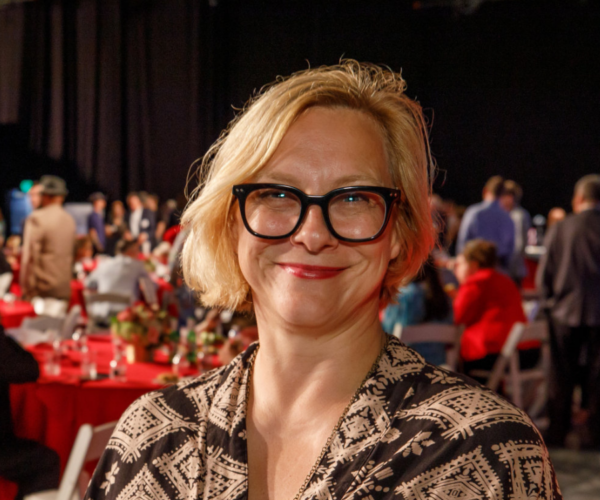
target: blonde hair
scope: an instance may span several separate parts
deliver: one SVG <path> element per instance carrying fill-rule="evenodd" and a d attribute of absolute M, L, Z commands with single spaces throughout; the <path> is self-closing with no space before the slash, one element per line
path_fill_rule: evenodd
<path fill-rule="evenodd" d="M 428 198 L 431 188 L 434 166 L 429 147 L 426 124 L 420 105 L 403 94 L 407 85 L 400 75 L 381 67 L 345 59 L 338 65 L 309 69 L 278 80 L 265 88 L 246 105 L 242 113 L 233 120 L 203 158 L 198 170 L 199 183 L 183 215 L 182 224 L 190 229 L 182 255 L 183 270 L 186 283 L 197 292 L 205 305 L 236 310 L 248 310 L 252 308 L 250 289 L 240 269 L 231 234 L 234 217 L 232 186 L 252 179 L 268 162 L 288 129 L 305 110 L 316 106 L 346 108 L 363 112 L 372 117 L 380 127 L 384 139 L 393 185 L 403 191 L 403 201 L 395 211 L 394 220 L 402 245 L 399 256 L 390 262 L 382 287 L 382 300 L 385 304 L 395 295 L 399 286 L 412 280 L 433 247 L 435 239 Z"/>

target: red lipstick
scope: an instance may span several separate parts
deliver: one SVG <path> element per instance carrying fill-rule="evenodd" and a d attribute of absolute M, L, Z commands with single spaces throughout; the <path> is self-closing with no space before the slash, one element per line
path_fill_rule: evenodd
<path fill-rule="evenodd" d="M 345 267 L 335 267 L 317 266 L 292 263 L 279 263 L 277 264 L 290 274 L 299 278 L 306 279 L 328 279 L 336 276 L 346 269 Z"/>

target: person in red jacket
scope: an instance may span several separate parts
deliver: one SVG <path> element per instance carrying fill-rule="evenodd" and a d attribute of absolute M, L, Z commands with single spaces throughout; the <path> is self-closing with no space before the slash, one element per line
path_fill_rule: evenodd
<path fill-rule="evenodd" d="M 497 259 L 495 244 L 484 240 L 478 239 L 468 242 L 463 251 L 457 258 L 455 272 L 460 285 L 453 304 L 455 325 L 464 325 L 465 329 L 461 341 L 461 356 L 463 360 L 463 367 L 466 374 L 475 369 L 491 370 L 514 323 L 527 321 L 523 311 L 520 292 L 512 280 L 506 275 L 496 270 Z M 535 341 L 518 344 L 521 367 L 526 368 L 534 366 L 539 358 L 539 343 Z"/>

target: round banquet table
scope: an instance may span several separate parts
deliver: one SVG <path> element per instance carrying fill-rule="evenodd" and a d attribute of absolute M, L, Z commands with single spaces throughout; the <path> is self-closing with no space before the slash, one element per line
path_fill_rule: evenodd
<path fill-rule="evenodd" d="M 60 376 L 49 376 L 44 374 L 43 363 L 44 353 L 51 349 L 48 344 L 27 347 L 40 363 L 41 375 L 36 383 L 14 384 L 10 387 L 11 406 L 16 436 L 37 441 L 57 451 L 61 460 L 61 471 L 65 467 L 79 427 L 86 422 L 95 426 L 118 420 L 127 407 L 140 396 L 150 391 L 165 387 L 155 380 L 160 373 L 171 372 L 171 365 L 167 363 L 136 363 L 127 365 L 126 379 L 122 381 L 106 378 L 90 381 L 81 381 L 80 376 L 81 353 L 74 350 L 68 350 L 62 354 Z M 89 350 L 97 352 L 97 369 L 99 374 L 107 374 L 109 370 L 109 363 L 113 356 L 113 349 L 110 335 L 89 335 L 88 340 Z M 16 492 L 16 485 L 0 479 L 0 500 L 12 500 Z M 66 344 L 73 347 L 72 342 Z"/>
<path fill-rule="evenodd" d="M 32 317 L 36 315 L 33 307 L 30 302 L 18 301 L 8 303 L 0 300 L 0 319 L 1 323 L 4 328 L 18 328 L 26 317 Z"/>

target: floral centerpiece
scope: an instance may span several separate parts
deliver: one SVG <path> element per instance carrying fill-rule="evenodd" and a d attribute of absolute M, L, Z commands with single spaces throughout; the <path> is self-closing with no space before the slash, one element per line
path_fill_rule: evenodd
<path fill-rule="evenodd" d="M 170 341 L 173 319 L 166 310 L 155 310 L 143 302 L 139 302 L 122 311 L 111 319 L 111 334 L 126 343 L 126 352 L 127 362 L 131 363 L 150 360 L 154 349 Z"/>
<path fill-rule="evenodd" d="M 221 334 L 214 332 L 204 331 L 200 333 L 199 339 L 200 341 L 199 343 L 207 354 L 217 354 L 218 350 L 224 343 L 226 339 Z"/>

